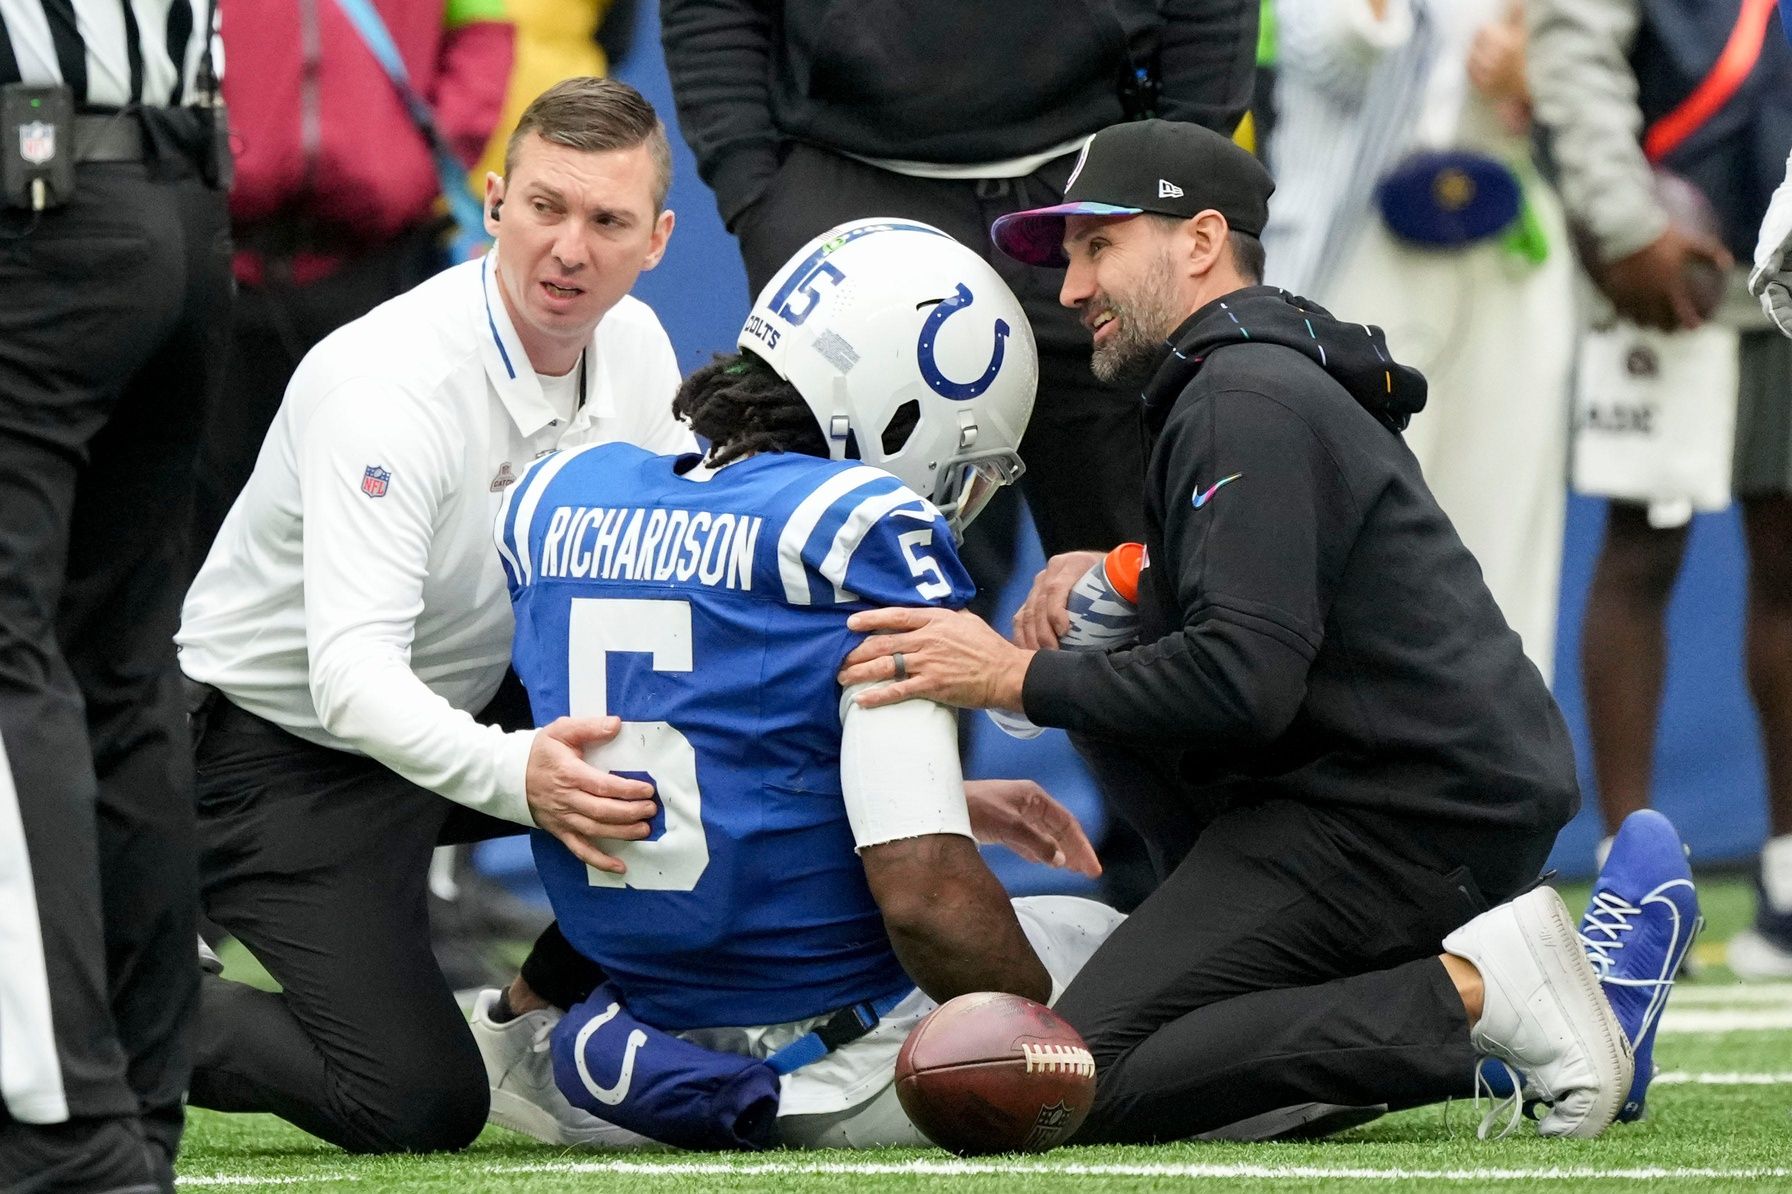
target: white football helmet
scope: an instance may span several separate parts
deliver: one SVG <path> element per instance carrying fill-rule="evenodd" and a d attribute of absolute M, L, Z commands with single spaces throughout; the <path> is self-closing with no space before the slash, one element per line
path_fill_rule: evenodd
<path fill-rule="evenodd" d="M 842 223 L 799 250 L 761 293 L 737 341 L 794 386 L 812 410 L 836 460 L 849 459 L 849 435 L 858 459 L 886 470 L 936 505 L 958 535 L 1001 486 L 1015 481 L 1024 470 L 1017 449 L 1034 404 L 1038 370 L 1034 336 L 1019 302 L 988 262 L 936 228 L 899 217 Z"/>

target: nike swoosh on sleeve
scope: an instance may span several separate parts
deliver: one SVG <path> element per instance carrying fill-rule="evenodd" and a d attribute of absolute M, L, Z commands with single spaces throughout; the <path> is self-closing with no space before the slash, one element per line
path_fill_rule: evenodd
<path fill-rule="evenodd" d="M 1232 481 L 1240 478 L 1243 474 L 1232 474 L 1216 482 L 1204 492 L 1197 489 L 1192 498 L 1192 506 L 1196 509 L 1202 508 L 1213 496 L 1218 489 Z"/>

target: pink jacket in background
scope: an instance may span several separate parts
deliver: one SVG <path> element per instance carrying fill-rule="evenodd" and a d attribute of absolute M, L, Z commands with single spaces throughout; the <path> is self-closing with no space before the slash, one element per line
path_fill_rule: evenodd
<path fill-rule="evenodd" d="M 229 200 L 233 221 L 246 249 L 238 254 L 237 277 L 250 285 L 261 282 L 262 260 L 254 246 L 268 244 L 267 233 L 283 224 L 304 228 L 293 262 L 293 280 L 303 283 L 330 272 L 357 246 L 377 247 L 432 217 L 440 185 L 427 143 L 409 117 L 390 80 L 335 0 L 221 0 L 222 35 L 225 45 L 224 97 L 229 105 L 236 153 L 236 180 Z M 373 0 L 405 61 L 413 85 L 435 110 L 438 126 L 468 165 L 478 159 L 499 117 L 512 66 L 513 28 L 501 18 L 450 22 L 444 0 Z M 453 7 L 497 12 L 498 5 L 460 2 Z"/>

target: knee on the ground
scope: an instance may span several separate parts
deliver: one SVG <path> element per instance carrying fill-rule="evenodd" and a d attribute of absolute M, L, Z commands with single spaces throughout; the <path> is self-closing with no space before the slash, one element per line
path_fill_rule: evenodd
<path fill-rule="evenodd" d="M 471 1144 L 484 1128 L 489 1110 L 489 1092 L 482 1067 L 477 1069 L 469 1081 L 447 1080 L 444 1074 L 431 1075 L 433 1082 L 395 1083 L 378 1110 L 363 1106 L 348 1118 L 355 1126 L 357 1138 L 344 1143 L 349 1151 L 364 1153 L 418 1153 L 462 1150 Z"/>

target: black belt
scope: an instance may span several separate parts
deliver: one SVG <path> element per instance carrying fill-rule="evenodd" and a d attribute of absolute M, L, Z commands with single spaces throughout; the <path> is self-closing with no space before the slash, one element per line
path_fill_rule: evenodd
<path fill-rule="evenodd" d="M 291 734 L 274 723 L 244 710 L 220 694 L 208 713 L 208 729 L 231 734 L 289 738 Z"/>
<path fill-rule="evenodd" d="M 242 709 L 213 687 L 183 677 L 186 694 L 186 705 L 196 741 L 207 732 L 218 732 L 243 736 L 292 737 L 290 732 L 267 720 Z"/>
<path fill-rule="evenodd" d="M 141 123 L 129 111 L 105 114 L 79 113 L 74 117 L 74 142 L 76 163 L 141 162 L 147 158 L 147 147 Z"/>

